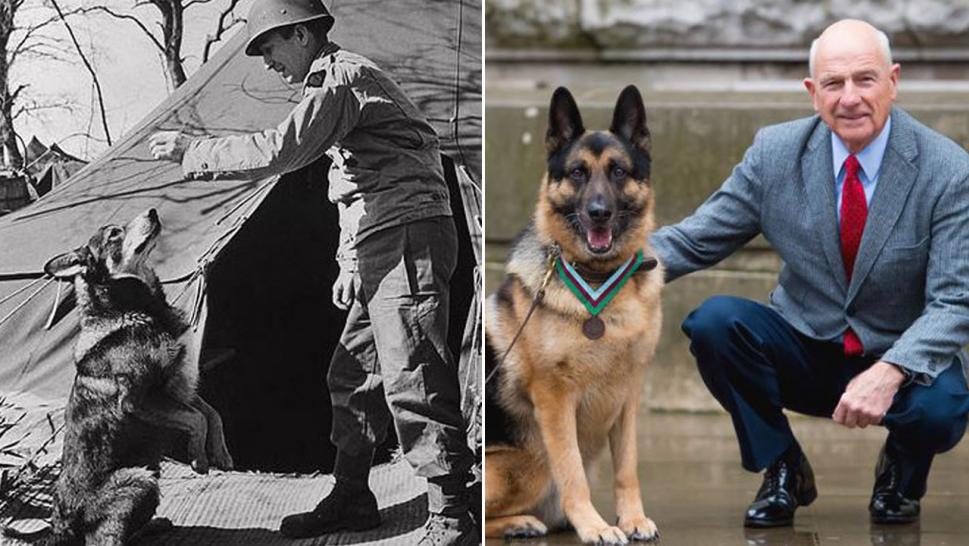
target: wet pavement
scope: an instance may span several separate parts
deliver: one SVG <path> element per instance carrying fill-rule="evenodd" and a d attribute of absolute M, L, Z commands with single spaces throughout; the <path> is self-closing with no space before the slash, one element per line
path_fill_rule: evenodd
<path fill-rule="evenodd" d="M 743 512 L 760 485 L 760 476 L 742 470 L 732 426 L 727 415 L 651 413 L 640 416 L 640 476 L 646 513 L 659 525 L 662 545 L 679 546 L 743 545 L 748 546 L 830 546 L 952 546 L 969 544 L 969 442 L 963 441 L 953 450 L 936 458 L 922 505 L 922 517 L 919 525 L 879 526 L 869 523 L 867 507 L 873 482 L 873 468 L 887 431 L 879 427 L 849 430 L 826 420 L 792 416 L 792 426 L 815 472 L 820 497 L 810 506 L 798 509 L 794 528 L 766 530 L 745 530 L 742 525 Z M 614 519 L 614 505 L 611 493 L 611 464 L 606 454 L 591 471 L 594 504 L 607 521 Z M 573 532 L 559 532 L 542 539 L 516 540 L 510 544 L 552 546 L 581 544 Z M 486 546 L 500 546 L 504 541 L 489 539 Z"/>

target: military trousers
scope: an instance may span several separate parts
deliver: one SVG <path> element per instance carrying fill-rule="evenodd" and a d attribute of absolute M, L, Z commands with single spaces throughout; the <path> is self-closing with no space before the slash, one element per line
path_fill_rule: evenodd
<path fill-rule="evenodd" d="M 449 286 L 457 259 L 457 237 L 452 217 L 436 217 L 386 229 L 372 234 L 357 245 L 359 284 L 339 344 L 332 358 L 327 378 L 333 410 L 332 441 L 343 454 L 369 454 L 384 440 L 390 423 L 394 426 L 405 457 L 420 477 L 431 478 L 466 472 L 472 463 L 472 455 L 466 443 L 466 434 L 460 403 L 460 390 L 456 363 L 447 346 L 449 311 Z"/>

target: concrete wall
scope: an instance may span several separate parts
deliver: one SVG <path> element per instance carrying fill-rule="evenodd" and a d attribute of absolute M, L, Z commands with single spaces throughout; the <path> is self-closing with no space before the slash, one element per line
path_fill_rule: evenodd
<path fill-rule="evenodd" d="M 485 0 L 488 47 L 506 48 L 601 49 L 628 50 L 670 47 L 713 48 L 753 48 L 760 47 L 805 49 L 827 24 L 840 18 L 860 18 L 868 21 L 885 31 L 895 46 L 923 49 L 963 47 L 969 37 L 969 3 L 962 0 L 829 0 L 822 2 L 794 0 Z"/>

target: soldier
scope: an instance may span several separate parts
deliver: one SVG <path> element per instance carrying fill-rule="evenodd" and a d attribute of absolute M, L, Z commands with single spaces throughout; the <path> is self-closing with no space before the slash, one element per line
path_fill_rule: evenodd
<path fill-rule="evenodd" d="M 367 485 L 374 448 L 380 444 L 392 419 L 405 456 L 418 475 L 427 478 L 429 517 L 420 544 L 477 544 L 477 531 L 468 509 L 481 501 L 467 497 L 473 456 L 466 443 L 456 365 L 447 345 L 449 282 L 456 263 L 457 242 L 436 134 L 417 107 L 389 77 L 366 58 L 343 50 L 326 36 L 335 21 L 319 0 L 257 0 L 248 15 L 246 55 L 263 57 L 264 63 L 291 83 L 303 82 L 303 99 L 277 127 L 254 133 L 217 138 L 192 138 L 178 131 L 156 132 L 149 141 L 152 156 L 180 162 L 187 177 L 210 177 L 224 171 L 259 178 L 295 171 L 326 155 L 332 162 L 327 196 L 338 206 L 341 232 L 337 257 L 341 270 L 332 290 L 333 304 L 349 312 L 340 343 L 333 355 L 327 379 L 333 408 L 332 440 L 337 447 L 334 489 L 310 512 L 284 517 L 279 531 L 290 537 L 318 536 L 341 529 L 362 530 L 380 525 L 376 499 Z"/>

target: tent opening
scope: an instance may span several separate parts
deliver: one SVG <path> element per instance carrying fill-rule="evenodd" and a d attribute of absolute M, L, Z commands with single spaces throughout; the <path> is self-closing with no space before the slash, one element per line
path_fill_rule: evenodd
<path fill-rule="evenodd" d="M 327 200 L 325 182 L 329 161 L 325 159 L 281 178 L 210 268 L 207 285 L 208 312 L 200 362 L 215 364 L 202 372 L 201 395 L 223 415 L 227 443 L 238 469 L 283 472 L 331 472 L 336 448 L 330 443 L 331 407 L 325 379 L 331 354 L 339 339 L 347 315 L 331 304 L 331 287 L 339 272 L 334 257 L 339 233 L 336 207 Z M 474 255 L 452 161 L 443 157 L 460 243 L 458 265 L 453 277 L 449 339 L 456 366 L 468 311 L 473 297 Z M 396 442 L 392 429 L 377 458 L 386 461 Z"/>

